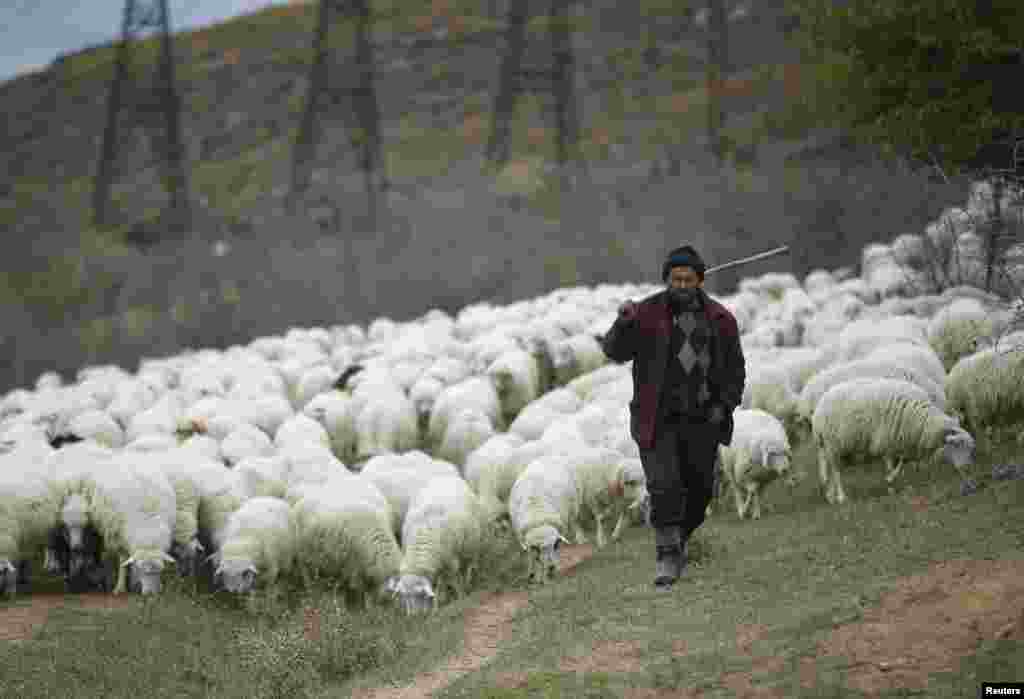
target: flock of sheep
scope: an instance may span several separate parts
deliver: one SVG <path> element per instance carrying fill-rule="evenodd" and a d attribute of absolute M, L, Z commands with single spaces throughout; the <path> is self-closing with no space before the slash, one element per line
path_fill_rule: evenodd
<path fill-rule="evenodd" d="M 28 561 L 43 553 L 44 567 L 79 588 L 156 593 L 168 564 L 186 576 L 209 572 L 215 586 L 238 594 L 273 586 L 283 577 L 307 585 L 329 580 L 357 600 L 392 599 L 409 613 L 433 609 L 440 594 L 462 595 L 471 587 L 489 545 L 504 526 L 519 540 L 530 579 L 544 581 L 556 572 L 561 542 L 614 541 L 626 526 L 643 523 L 647 497 L 639 453 L 629 433 L 630 366 L 608 362 L 599 342 L 624 298 L 636 299 L 661 289 L 653 284 L 568 288 L 500 307 L 479 302 L 451 317 L 435 309 L 407 324 L 379 318 L 368 326 L 296 329 L 239 346 L 142 360 L 135 374 L 115 366 L 86 366 L 68 386 L 54 372 L 42 375 L 33 390 L 17 389 L 0 399 L 0 589 L 12 595 L 29 579 Z M 1024 334 L 1011 328 L 1017 310 L 966 285 L 935 295 L 913 295 L 879 272 L 897 255 L 895 247 L 868 246 L 860 278 L 847 271 L 814 271 L 801 282 L 786 273 L 744 279 L 737 294 L 720 299 L 736 314 L 747 359 L 747 385 L 732 444 L 719 450 L 723 485 L 732 491 L 739 516 L 760 517 L 760 492 L 779 475 L 792 484 L 800 477 L 790 465 L 794 445 L 813 439 L 823 493 L 830 503 L 843 503 L 842 468 L 857 460 L 885 462 L 890 483 L 907 463 L 939 455 L 963 473 L 973 460 L 976 436 L 1024 417 L 1024 350 Z"/>

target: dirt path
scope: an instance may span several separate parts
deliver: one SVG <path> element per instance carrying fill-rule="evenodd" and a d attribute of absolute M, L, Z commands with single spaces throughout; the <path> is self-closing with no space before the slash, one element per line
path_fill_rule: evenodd
<path fill-rule="evenodd" d="M 878 607 L 865 611 L 862 621 L 838 627 L 819 645 L 818 656 L 841 656 L 850 663 L 845 672 L 847 685 L 872 698 L 886 690 L 901 688 L 924 690 L 929 677 L 941 671 L 955 671 L 960 659 L 969 654 L 985 639 L 1024 640 L 1024 560 L 959 560 L 936 563 L 920 574 L 897 580 L 883 596 Z M 785 699 L 786 689 L 760 684 L 787 671 L 785 658 L 757 653 L 755 643 L 771 630 L 761 624 L 737 625 L 735 648 L 750 660 L 750 670 L 729 672 L 720 677 L 721 684 L 743 699 Z M 643 670 L 642 649 L 636 641 L 606 640 L 595 643 L 588 654 L 562 658 L 561 671 L 635 673 Z M 632 687 L 625 695 L 629 699 L 699 699 L 704 693 L 694 688 L 653 689 Z M 802 688 L 812 691 L 817 683 L 816 658 L 802 658 L 797 669 Z M 529 671 L 499 674 L 495 682 L 502 688 L 524 688 L 529 680 Z M 685 639 L 673 641 L 673 656 L 686 656 L 689 650 Z"/>
<path fill-rule="evenodd" d="M 464 650 L 459 655 L 449 658 L 439 668 L 417 675 L 411 683 L 403 687 L 358 689 L 353 692 L 352 699 L 425 699 L 465 674 L 478 670 L 496 654 L 499 644 L 513 632 L 509 625 L 513 616 L 528 603 L 528 593 L 518 591 L 492 594 L 485 598 L 479 606 L 467 612 L 464 622 Z M 578 564 L 590 557 L 594 549 L 589 545 L 564 547 L 561 552 L 560 570 L 563 575 L 571 575 Z"/>
<path fill-rule="evenodd" d="M 131 596 L 114 596 L 104 593 L 89 593 L 71 594 L 47 592 L 45 593 L 30 593 L 18 598 L 12 603 L 0 607 L 0 641 L 17 641 L 30 639 L 46 622 L 51 611 L 69 604 L 88 609 L 111 609 L 131 603 Z"/>

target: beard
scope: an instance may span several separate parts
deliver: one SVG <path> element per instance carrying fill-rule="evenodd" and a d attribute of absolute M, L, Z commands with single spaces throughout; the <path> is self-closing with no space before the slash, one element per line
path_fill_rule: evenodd
<path fill-rule="evenodd" d="M 696 288 L 668 288 L 668 302 L 674 313 L 678 313 L 682 311 L 696 311 L 701 309 L 702 302 L 700 290 Z"/>

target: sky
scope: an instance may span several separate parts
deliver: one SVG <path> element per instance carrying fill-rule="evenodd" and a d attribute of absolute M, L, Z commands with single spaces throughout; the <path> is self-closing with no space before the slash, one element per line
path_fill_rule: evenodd
<path fill-rule="evenodd" d="M 114 39 L 119 34 L 125 0 L 0 0 L 0 82 L 49 64 L 57 55 Z M 168 0 L 172 31 L 193 29 L 216 23 L 272 5 L 287 4 L 286 0 Z"/>

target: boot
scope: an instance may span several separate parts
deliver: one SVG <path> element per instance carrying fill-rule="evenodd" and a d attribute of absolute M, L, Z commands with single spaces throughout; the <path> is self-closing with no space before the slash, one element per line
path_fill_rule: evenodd
<path fill-rule="evenodd" d="M 681 540 L 679 526 L 657 528 L 655 532 L 656 536 L 656 567 L 654 584 L 656 588 L 662 590 L 670 588 L 678 579 L 682 572 L 684 561 L 684 553 Z"/>

